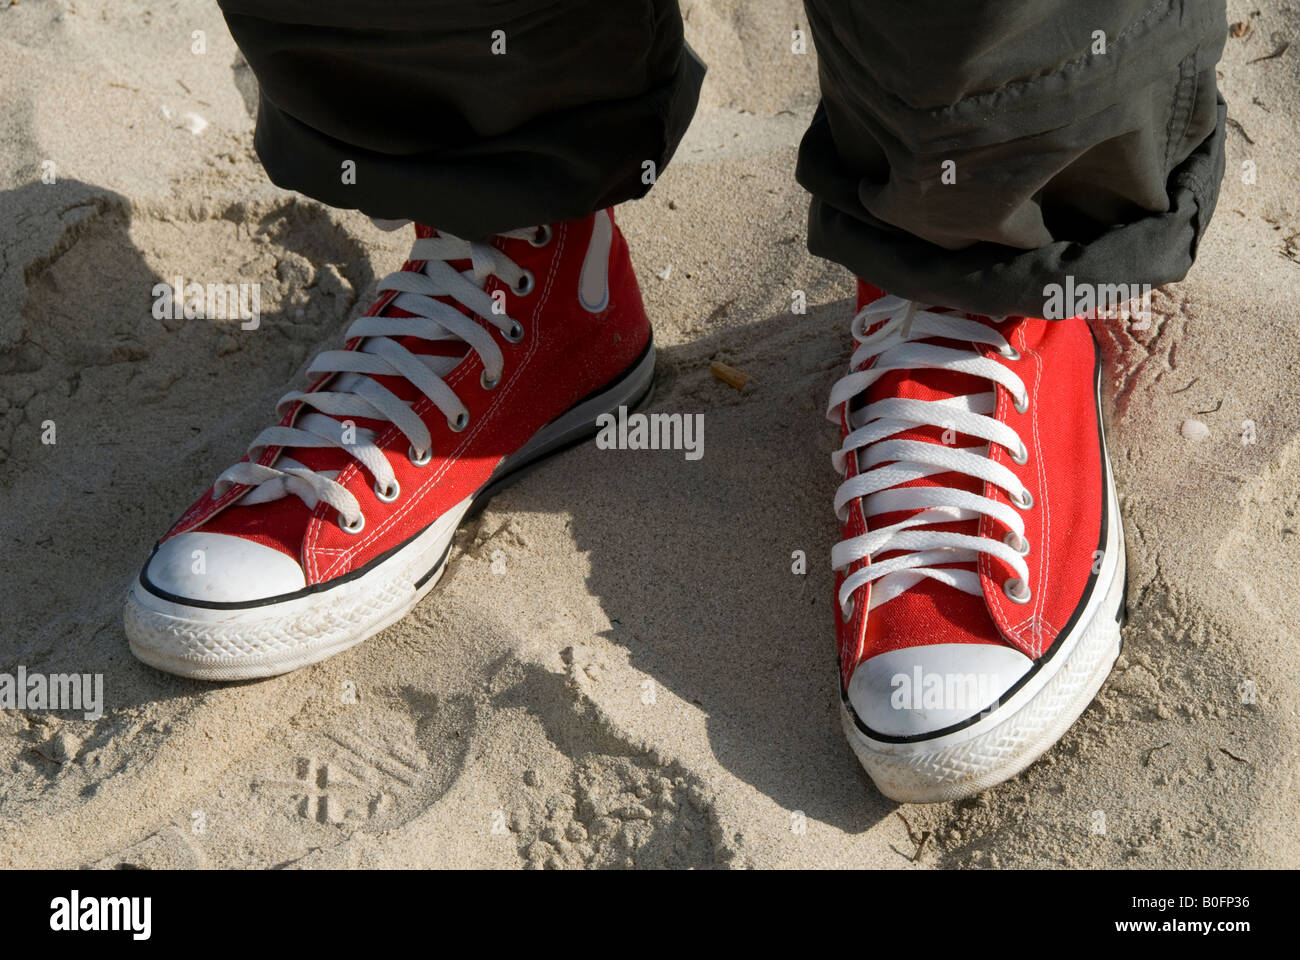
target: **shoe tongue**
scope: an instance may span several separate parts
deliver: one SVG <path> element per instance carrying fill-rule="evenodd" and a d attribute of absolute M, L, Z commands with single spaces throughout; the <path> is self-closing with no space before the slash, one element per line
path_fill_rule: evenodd
<path fill-rule="evenodd" d="M 1003 642 L 982 598 L 973 596 L 927 577 L 887 603 L 891 616 L 867 618 L 867 642 L 879 650 L 937 642 Z M 951 370 L 911 369 L 886 372 L 866 390 L 857 408 L 890 397 L 930 401 L 943 400 L 966 395 L 989 393 L 993 386 L 983 378 Z M 954 488 L 982 495 L 984 482 L 967 474 L 949 471 L 907 481 L 901 488 L 930 487 Z M 943 444 L 945 427 L 919 426 L 904 430 L 886 438 Z M 978 533 L 979 519 L 926 525 L 912 529 L 946 531 L 975 537 Z M 867 518 L 868 529 L 877 529 L 902 521 L 920 510 L 909 510 L 878 514 Z M 953 430 L 947 437 L 949 447 L 979 449 L 987 446 L 985 441 Z M 884 294 L 862 284 L 859 297 L 859 309 Z M 931 338 L 917 342 L 960 348 L 969 342 Z M 975 570 L 975 563 L 935 565 Z M 878 554 L 877 561 L 900 555 L 903 550 Z M 942 308 L 932 308 L 932 313 L 958 312 Z"/>

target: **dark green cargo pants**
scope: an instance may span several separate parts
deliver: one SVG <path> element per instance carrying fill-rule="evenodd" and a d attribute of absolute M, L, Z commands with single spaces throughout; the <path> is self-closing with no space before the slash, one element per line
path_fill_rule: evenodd
<path fill-rule="evenodd" d="M 1185 275 L 1212 212 L 1223 172 L 1225 108 L 1216 92 L 1215 69 L 1227 33 L 1224 0 L 805 0 L 819 59 L 822 100 L 800 150 L 797 178 L 811 193 L 809 248 L 897 295 L 984 313 L 1041 315 L 1047 283 L 1162 284 Z M 386 218 L 414 218 L 466 237 L 576 216 L 643 194 L 667 164 L 693 113 L 705 68 L 685 45 L 676 0 L 406 0 L 366 4 L 333 0 L 220 0 L 232 33 L 262 85 L 256 147 L 273 181 L 331 204 Z"/>

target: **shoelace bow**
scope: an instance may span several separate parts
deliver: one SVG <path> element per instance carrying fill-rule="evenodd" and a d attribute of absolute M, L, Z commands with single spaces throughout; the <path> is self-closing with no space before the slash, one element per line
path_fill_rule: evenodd
<path fill-rule="evenodd" d="M 375 479 L 375 495 L 389 503 L 400 493 L 396 476 L 373 431 L 356 426 L 349 431 L 342 420 L 365 418 L 394 424 L 409 441 L 408 456 L 417 466 L 430 461 L 433 442 L 428 428 L 407 403 L 373 378 L 400 377 L 412 384 L 443 413 L 451 430 L 462 431 L 469 423 L 468 409 L 443 378 L 464 358 L 411 353 L 397 338 L 463 342 L 484 363 L 480 386 L 490 390 L 501 380 L 504 364 L 503 353 L 489 330 L 439 297 L 455 301 L 492 325 L 510 342 L 518 342 L 525 333 L 519 322 L 495 310 L 493 298 L 483 289 L 488 277 L 496 275 L 521 295 L 531 291 L 535 278 L 493 245 L 444 234 L 416 240 L 408 260 L 426 262 L 420 271 L 398 270 L 378 283 L 378 293 L 397 292 L 389 306 L 411 313 L 410 317 L 365 316 L 353 321 L 344 339 L 365 338 L 355 350 L 330 350 L 317 355 L 307 372 L 309 376 L 342 375 L 317 392 L 292 391 L 277 401 L 276 414 L 282 418 L 296 402 L 317 412 L 300 412 L 293 426 L 269 426 L 248 447 L 249 459 L 225 470 L 214 483 L 213 496 L 218 498 L 236 484 L 253 486 L 240 500 L 249 505 L 295 494 L 312 509 L 322 500 L 338 511 L 343 530 L 356 533 L 365 523 L 358 499 L 336 480 L 338 471 L 315 471 L 282 453 L 271 467 L 255 462 L 268 447 L 299 448 L 339 447 L 364 466 Z M 511 230 L 495 236 L 528 240 L 538 247 L 549 241 L 550 227 Z M 468 259 L 471 269 L 461 272 L 450 263 Z"/>
<path fill-rule="evenodd" d="M 988 344 L 1009 360 L 1019 359 L 1019 353 L 994 327 L 958 314 L 932 312 L 934 308 L 888 295 L 868 305 L 855 316 L 852 329 L 857 345 L 851 359 L 851 371 L 833 386 L 826 415 L 838 423 L 841 406 L 847 403 L 850 431 L 831 461 L 845 479 L 833 501 L 839 521 L 846 522 L 851 501 L 861 499 L 865 518 L 901 511 L 918 511 L 897 522 L 839 542 L 832 550 L 832 568 L 840 571 L 865 558 L 872 562 L 846 577 L 837 595 L 843 619 L 852 617 L 855 591 L 872 583 L 868 611 L 882 605 L 928 577 L 977 597 L 982 591 L 976 565 L 980 553 L 993 554 L 1018 574 L 1004 584 L 1004 592 L 1016 603 L 1030 600 L 1024 520 L 1018 511 L 1032 508 L 1032 496 L 1011 470 L 989 458 L 992 443 L 1005 447 L 1018 464 L 1026 461 L 1029 453 L 1016 431 L 994 418 L 996 392 L 926 400 L 892 397 L 854 406 L 878 378 L 891 371 L 930 369 L 958 372 L 985 379 L 1010 391 L 1018 411 L 1028 410 L 1029 398 L 1023 381 L 1009 367 L 979 353 L 974 344 Z M 1005 491 L 1017 508 L 962 489 L 940 486 L 902 486 L 910 481 L 950 471 L 983 480 Z M 923 528 L 928 525 L 976 519 L 987 514 L 1010 530 L 1003 540 Z M 927 425 L 982 439 L 987 443 L 961 448 L 940 443 L 894 438 L 896 434 Z M 970 343 L 964 348 L 917 341 L 935 338 Z M 860 472 L 847 478 L 849 456 L 858 457 Z M 876 562 L 870 558 L 896 550 L 900 555 Z"/>

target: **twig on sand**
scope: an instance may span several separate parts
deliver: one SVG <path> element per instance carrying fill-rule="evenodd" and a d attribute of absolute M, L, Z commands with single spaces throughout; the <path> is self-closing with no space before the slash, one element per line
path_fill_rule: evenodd
<path fill-rule="evenodd" d="M 714 377 L 724 382 L 743 393 L 752 380 L 748 374 L 720 361 L 712 361 L 709 368 Z"/>
<path fill-rule="evenodd" d="M 1247 62 L 1248 64 L 1252 64 L 1277 58 L 1283 54 L 1289 47 L 1290 41 L 1283 41 L 1272 53 L 1256 58 Z"/>
<path fill-rule="evenodd" d="M 925 846 L 932 834 L 932 831 L 925 831 L 918 837 L 906 819 L 900 811 L 895 811 L 896 814 L 903 823 L 910 839 L 915 846 L 915 852 L 911 858 L 911 862 L 916 862 L 918 861 Z"/>
<path fill-rule="evenodd" d="M 1156 747 L 1154 747 L 1148 750 L 1144 758 L 1143 763 L 1143 767 L 1149 767 L 1153 755 L 1157 752 L 1170 746 L 1172 742 L 1167 742 Z"/>
<path fill-rule="evenodd" d="M 708 323 L 726 315 L 735 302 L 735 298 L 732 298 L 715 308 L 706 319 L 705 322 Z"/>
<path fill-rule="evenodd" d="M 1246 141 L 1249 145 L 1254 145 L 1255 141 L 1247 134 L 1241 123 L 1234 118 L 1228 117 L 1226 121 L 1229 125 L 1236 129 Z"/>

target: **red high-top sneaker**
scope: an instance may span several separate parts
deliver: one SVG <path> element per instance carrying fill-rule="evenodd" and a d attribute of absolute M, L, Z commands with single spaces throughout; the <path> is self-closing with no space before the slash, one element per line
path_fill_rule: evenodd
<path fill-rule="evenodd" d="M 905 301 L 860 283 L 850 372 L 832 390 L 827 416 L 841 424 L 843 444 L 832 460 L 846 478 L 834 498 L 844 537 L 834 549 L 843 724 L 854 751 L 882 793 L 898 801 L 931 802 L 967 797 L 1017 774 L 1057 741 L 1097 693 L 1119 653 L 1126 561 L 1117 502 L 1103 438 L 1097 350 L 1085 321 L 977 317 Z"/>
<path fill-rule="evenodd" d="M 157 545 L 126 600 L 125 625 L 133 653 L 148 664 L 181 675 L 221 681 L 270 676 L 324 659 L 365 639 L 402 617 L 434 586 L 444 568 L 454 530 L 470 511 L 537 460 L 592 435 L 598 415 L 637 403 L 649 389 L 655 365 L 650 330 L 624 239 L 607 210 L 586 219 L 509 232 L 477 244 L 419 226 L 410 261 L 379 284 L 380 299 L 348 329 L 346 348 L 324 352 L 310 366 L 311 388 L 286 394 L 276 409 L 281 420 L 255 438 L 244 460 L 224 472 Z"/>

